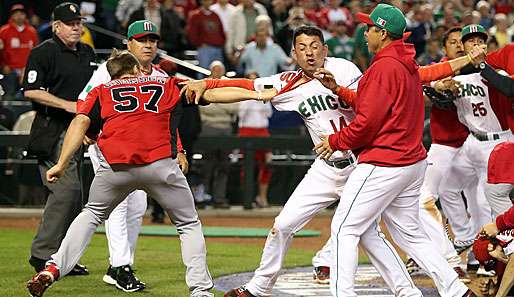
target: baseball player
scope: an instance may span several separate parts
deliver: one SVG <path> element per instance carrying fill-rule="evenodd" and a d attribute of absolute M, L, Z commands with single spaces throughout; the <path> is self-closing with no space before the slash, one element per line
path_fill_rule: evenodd
<path fill-rule="evenodd" d="M 301 70 L 294 72 L 286 72 L 254 80 L 213 80 L 190 82 L 185 89 L 189 98 L 193 95 L 198 100 L 205 89 L 228 86 L 238 86 L 248 89 L 262 91 L 269 87 L 280 91 L 270 102 L 278 111 L 297 111 L 304 120 L 314 144 L 320 143 L 322 135 L 335 132 L 347 126 L 354 118 L 353 110 L 328 89 L 313 77 L 314 72 L 322 66 L 332 72 L 339 84 L 355 88 L 356 82 L 362 74 L 353 63 L 343 59 L 333 58 L 326 58 L 327 51 L 321 31 L 316 27 L 304 26 L 295 30 L 293 54 Z M 339 151 L 327 160 L 316 159 L 277 217 L 266 241 L 260 264 L 251 280 L 245 285 L 231 290 L 224 295 L 228 297 L 240 297 L 269 296 L 277 279 L 285 256 L 295 233 L 305 226 L 317 213 L 339 199 L 348 177 L 354 168 L 355 157 L 350 150 Z M 403 265 L 396 269 L 401 260 L 394 249 L 388 242 L 383 240 L 383 235 L 377 223 L 373 228 L 373 234 L 369 233 L 362 245 L 371 260 L 384 277 L 385 281 L 396 296 L 421 296 L 421 292 L 414 286 Z M 222 96 L 223 102 L 229 102 Z"/>
<path fill-rule="evenodd" d="M 413 256 L 430 275 L 435 282 L 441 296 L 473 296 L 472 292 L 459 280 L 457 274 L 437 251 L 435 243 L 431 242 L 419 224 L 419 193 L 423 180 L 426 167 L 426 153 L 421 142 L 423 130 L 423 98 L 420 87 L 420 79 L 414 58 L 415 52 L 413 46 L 403 42 L 402 37 L 406 24 L 403 13 L 395 7 L 387 4 L 379 4 L 370 15 L 360 13 L 356 16 L 369 27 L 366 33 L 369 51 L 376 54 L 371 65 L 359 83 L 355 105 L 356 115 L 355 120 L 342 130 L 323 139 L 314 149 L 321 158 L 328 158 L 337 150 L 353 149 L 361 151 L 358 164 L 350 176 L 332 222 L 332 247 L 331 290 L 333 296 L 357 296 L 354 290 L 354 276 L 357 266 L 358 250 L 357 245 L 366 241 L 368 236 L 379 237 L 373 230 L 381 216 L 394 239 L 404 251 Z M 393 269 L 404 270 L 404 266 L 397 264 Z"/>
<path fill-rule="evenodd" d="M 462 86 L 455 102 L 459 120 L 468 127 L 470 133 L 453 162 L 460 163 L 460 166 L 451 169 L 448 174 L 456 174 L 463 177 L 464 184 L 461 180 L 458 184 L 452 184 L 451 180 L 445 179 L 441 187 L 445 189 L 443 194 L 450 199 L 458 199 L 463 186 L 474 180 L 478 180 L 476 201 L 469 201 L 477 203 L 482 212 L 490 206 L 493 216 L 503 212 L 511 206 L 511 202 L 507 199 L 499 200 L 487 200 L 484 193 L 484 188 L 487 178 L 487 164 L 489 156 L 495 145 L 504 141 L 512 141 L 513 137 L 508 125 L 509 112 L 512 108 L 506 98 L 493 88 L 484 82 L 477 68 L 472 74 L 455 76 L 454 80 L 458 81 Z M 488 36 L 484 28 L 479 25 L 470 25 L 463 28 L 462 33 L 462 40 L 466 53 L 472 46 L 485 44 Z M 481 215 L 479 222 L 481 227 L 491 220 L 490 216 Z"/>
<path fill-rule="evenodd" d="M 79 100 L 77 106 L 77 115 L 73 120 L 67 133 L 58 163 L 48 171 L 46 177 L 49 182 L 56 182 L 62 175 L 71 157 L 80 145 L 86 133 L 95 138 L 99 130 L 103 131 L 98 135 L 99 159 L 100 165 L 91 186 L 88 203 L 71 225 L 58 251 L 52 256 L 45 269 L 26 283 L 31 296 L 41 296 L 51 284 L 68 273 L 82 255 L 97 227 L 124 198 L 136 189 L 143 189 L 158 201 L 167 212 L 178 231 L 181 242 L 183 262 L 186 266 L 186 282 L 190 289 L 191 296 L 198 297 L 214 296 L 207 291 L 214 287 L 206 263 L 206 247 L 191 191 L 175 157 L 175 141 L 172 135 L 176 128 L 180 119 L 178 115 L 181 107 L 176 78 L 150 77 L 141 76 L 141 66 L 136 58 L 127 51 L 119 53 L 115 50 L 106 65 L 110 75 L 114 80 L 93 89 L 84 100 Z M 118 280 L 133 277 L 129 267 L 117 270 Z"/>
<path fill-rule="evenodd" d="M 467 135 L 467 129 L 458 120 L 455 110 L 437 109 L 430 115 L 435 117 L 434 125 L 431 124 L 432 135 L 436 142 L 440 141 L 441 145 L 433 145 L 432 152 L 438 152 L 447 148 L 447 152 L 438 155 L 442 162 L 435 162 L 439 167 L 429 165 L 425 178 L 420 201 L 420 218 L 427 233 L 432 241 L 442 243 L 439 245 L 441 253 L 463 280 L 467 278 L 460 265 L 460 258 L 451 243 L 448 239 L 442 224 L 441 215 L 435 206 L 435 202 L 430 193 L 424 193 L 423 189 L 426 185 L 433 186 L 440 182 L 439 174 L 448 164 L 456 152 L 454 145 L 464 141 Z M 454 71 L 458 71 L 467 64 L 483 55 L 483 51 L 477 47 L 471 52 L 470 57 L 462 56 L 459 52 L 463 53 L 460 41 L 460 28 L 456 28 L 449 31 L 446 35 L 445 40 L 447 54 L 450 60 L 446 58 L 445 62 L 419 68 L 420 80 L 424 82 L 428 82 L 452 75 Z M 325 284 L 329 283 L 330 249 L 329 241 L 313 258 L 312 262 L 314 267 L 314 280 L 318 283 Z M 356 93 L 340 85 L 339 90 L 339 96 L 352 106 Z M 420 267 L 410 258 L 407 262 L 407 269 L 410 274 L 420 271 Z M 459 211 L 466 212 L 464 205 L 461 200 Z M 429 173 L 433 173 L 433 178 L 427 180 Z M 431 159 L 431 151 L 427 158 Z M 444 70 L 451 67 L 450 71 Z M 448 160 L 443 160 L 446 155 Z M 458 132 L 463 130 L 463 134 Z M 433 187 L 437 190 L 437 186 Z"/>
<path fill-rule="evenodd" d="M 147 206 L 147 197 L 145 191 L 137 190 L 128 195 L 112 212 L 105 222 L 106 233 L 108 241 L 109 253 L 109 266 L 102 280 L 124 291 L 145 288 L 145 284 L 135 277 L 131 278 L 135 283 L 116 281 L 116 270 L 131 267 L 134 263 L 134 255 L 138 236 Z M 130 23 L 127 36 L 128 40 L 127 49 L 136 56 L 142 66 L 143 75 L 152 76 L 167 77 L 167 74 L 151 63 L 156 56 L 157 44 L 160 38 L 157 27 L 152 21 L 142 20 Z M 111 78 L 107 70 L 106 63 L 102 63 L 97 69 L 78 98 L 84 100 L 90 91 L 97 86 L 109 82 Z M 95 173 L 100 167 L 100 149 L 96 144 L 89 147 L 88 151 Z M 178 138 L 177 151 L 178 149 L 177 159 L 182 170 L 187 171 L 188 164 L 182 149 L 180 138 L 174 133 Z"/>

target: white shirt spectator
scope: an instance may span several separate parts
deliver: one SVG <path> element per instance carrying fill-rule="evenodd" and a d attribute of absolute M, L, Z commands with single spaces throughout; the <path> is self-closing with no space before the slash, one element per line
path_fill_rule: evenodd
<path fill-rule="evenodd" d="M 259 101 L 249 100 L 247 101 L 243 101 L 239 103 L 239 109 L 238 113 L 239 121 L 238 126 L 241 128 L 268 128 L 269 124 L 269 119 L 272 114 L 272 110 L 270 102 L 263 103 Z"/>
<path fill-rule="evenodd" d="M 235 6 L 229 3 L 227 3 L 223 9 L 219 3 L 216 3 L 210 6 L 210 10 L 216 13 L 219 17 L 222 23 L 224 31 L 227 34 L 229 24 L 229 20 L 231 16 L 235 10 Z"/>

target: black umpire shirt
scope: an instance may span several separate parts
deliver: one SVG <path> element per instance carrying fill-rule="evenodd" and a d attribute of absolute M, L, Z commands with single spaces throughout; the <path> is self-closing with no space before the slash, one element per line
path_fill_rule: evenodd
<path fill-rule="evenodd" d="M 23 91 L 39 89 L 44 90 L 60 98 L 71 101 L 77 101 L 78 96 L 85 86 L 94 72 L 96 56 L 93 49 L 89 46 L 79 42 L 75 50 L 68 48 L 55 34 L 52 39 L 48 39 L 33 49 L 30 54 L 28 60 L 23 81 Z M 42 105 L 33 101 L 34 110 L 39 114 L 43 114 L 51 117 L 55 120 L 62 121 L 66 127 L 75 115 L 62 109 Z"/>

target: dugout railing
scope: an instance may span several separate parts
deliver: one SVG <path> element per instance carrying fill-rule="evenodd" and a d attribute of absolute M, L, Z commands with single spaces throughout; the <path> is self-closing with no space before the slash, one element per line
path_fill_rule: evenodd
<path fill-rule="evenodd" d="M 254 198 L 254 191 L 256 180 L 255 171 L 256 161 L 254 157 L 256 150 L 261 149 L 286 151 L 290 152 L 286 157 L 276 158 L 274 163 L 288 166 L 292 166 L 296 164 L 304 166 L 310 164 L 315 157 L 307 154 L 312 148 L 311 141 L 308 136 L 294 136 L 285 135 L 281 136 L 273 136 L 268 138 L 256 137 L 249 137 L 241 138 L 237 136 L 204 136 L 199 138 L 195 144 L 195 151 L 224 150 L 228 151 L 236 149 L 245 150 L 242 157 L 241 166 L 244 173 L 244 178 L 241 185 L 243 200 L 243 205 L 245 209 L 252 209 L 252 205 Z M 0 149 L 9 148 L 14 148 L 23 149 L 26 145 L 28 141 L 28 136 L 27 132 L 0 131 Z M 32 165 L 38 164 L 36 159 L 27 159 L 12 158 L 0 159 L 0 164 L 7 164 Z M 86 184 L 85 189 L 90 188 Z"/>

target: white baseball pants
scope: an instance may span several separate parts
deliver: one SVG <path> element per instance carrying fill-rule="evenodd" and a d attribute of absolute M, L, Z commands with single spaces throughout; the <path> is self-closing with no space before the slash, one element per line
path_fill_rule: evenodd
<path fill-rule="evenodd" d="M 317 159 L 293 193 L 276 219 L 266 241 L 261 259 L 260 265 L 255 274 L 246 287 L 254 296 L 269 296 L 279 274 L 285 256 L 295 233 L 301 229 L 322 209 L 326 208 L 340 197 L 347 180 L 355 165 L 349 166 L 343 169 L 332 168 L 321 160 Z M 377 269 L 384 276 L 384 280 L 395 294 L 401 296 L 421 296 L 420 291 L 414 286 L 410 277 L 403 266 L 402 261 L 389 243 L 385 241 L 377 224 L 368 238 L 362 242 L 362 246 Z M 399 265 L 404 270 L 396 269 Z"/>
<path fill-rule="evenodd" d="M 358 296 L 354 290 L 355 275 L 358 262 L 358 250 L 357 245 L 373 238 L 382 240 L 389 247 L 391 245 L 373 229 L 377 226 L 377 220 L 382 217 L 394 241 L 420 265 L 433 279 L 441 296 L 446 297 L 462 296 L 467 292 L 467 288 L 458 278 L 456 273 L 439 253 L 435 243 L 430 241 L 424 230 L 420 227 L 419 212 L 419 197 L 427 162 L 423 160 L 410 166 L 398 167 L 380 167 L 369 164 L 358 164 L 351 174 L 343 191 L 343 195 L 332 221 L 333 259 L 331 269 L 331 291 L 333 296 L 340 297 L 347 297 Z M 408 275 L 403 264 L 400 260 L 389 268 Z M 396 296 L 408 296 L 407 292 L 394 292 Z M 412 285 L 410 292 L 415 292 L 416 288 Z M 389 277 L 379 270 L 383 277 Z M 395 251 L 391 249 L 390 252 L 396 255 Z"/>

